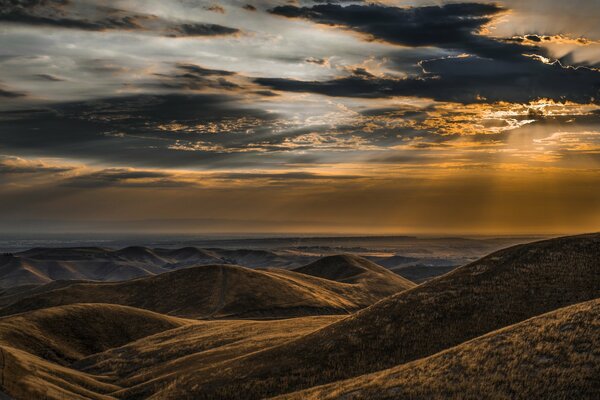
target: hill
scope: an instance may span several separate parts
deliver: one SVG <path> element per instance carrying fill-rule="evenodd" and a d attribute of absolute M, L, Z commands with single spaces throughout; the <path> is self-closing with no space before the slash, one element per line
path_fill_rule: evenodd
<path fill-rule="evenodd" d="M 117 250 L 96 247 L 68 248 L 36 248 L 15 254 L 0 255 L 0 289 L 31 285 L 42 285 L 58 280 L 88 280 L 114 282 L 155 275 L 174 270 L 192 266 L 216 264 L 235 264 L 253 268 L 266 267 L 293 268 L 314 260 L 315 257 L 291 251 L 243 250 L 215 249 L 200 249 L 193 247 L 186 247 L 178 249 L 153 249 L 137 246 L 132 246 Z"/>
<path fill-rule="evenodd" d="M 492 331 L 562 307 L 600 297 L 600 234 L 554 239 L 505 249 L 414 288 L 401 292 L 316 332 L 280 346 L 233 361 L 226 370 L 219 373 L 179 377 L 177 389 L 199 399 L 208 398 L 235 399 L 242 393 L 245 399 L 261 398 L 280 394 L 388 368 L 431 355 Z"/>
<path fill-rule="evenodd" d="M 146 336 L 192 324 L 195 321 L 183 320 L 129 307 L 101 304 L 79 304 L 46 309 L 0 319 L 0 389 L 15 399 L 113 399 L 108 393 L 119 390 L 119 387 L 106 383 L 106 377 L 94 376 L 69 368 L 69 364 L 92 354 L 135 341 Z"/>
<path fill-rule="evenodd" d="M 106 303 L 123 305 L 146 309 L 166 314 L 195 318 L 248 318 L 268 318 L 323 314 L 343 314 L 366 306 L 386 295 L 390 295 L 414 285 L 400 278 L 386 283 L 385 290 L 378 286 L 380 282 L 374 281 L 351 284 L 332 281 L 287 271 L 265 270 L 254 270 L 234 265 L 212 265 L 182 269 L 159 275 L 124 282 L 112 283 L 91 282 L 70 284 L 54 289 L 55 284 L 47 291 L 39 289 L 29 297 L 21 298 L 11 305 L 0 310 L 0 316 L 55 306 L 78 303 Z M 371 293 L 380 293 L 376 297 Z"/>
<path fill-rule="evenodd" d="M 58 280 L 83 280 L 116 281 L 131 279 L 161 273 L 167 271 L 161 267 L 142 260 L 137 261 L 99 257 L 84 259 L 79 258 L 62 260 L 52 258 L 44 259 L 9 255 L 10 256 L 0 256 L 0 288 L 9 288 L 22 285 L 42 285 Z"/>
<path fill-rule="evenodd" d="M 173 371 L 200 371 L 203 366 L 218 365 L 223 361 L 281 344 L 338 320 L 340 316 L 311 317 L 271 321 L 192 321 L 169 317 L 133 308 L 102 304 L 79 304 L 70 306 L 46 309 L 0 319 L 0 390 L 17 399 L 89 399 L 110 400 L 126 398 L 122 393 L 125 384 L 134 385 L 135 379 L 173 380 Z M 85 372 L 105 369 L 107 373 Z"/>
<path fill-rule="evenodd" d="M 600 313 L 600 299 L 567 307 L 488 334 L 426 358 L 383 371 L 332 384 L 278 397 L 279 400 L 320 400 L 345 398 L 390 400 L 400 398 L 443 399 L 595 399 L 600 392 Z"/>
<path fill-rule="evenodd" d="M 410 266 L 397 267 L 390 269 L 395 273 L 413 282 L 418 283 L 422 283 L 434 278 L 448 273 L 457 268 L 457 266 L 437 266 L 415 265 Z"/>
<path fill-rule="evenodd" d="M 364 258 L 354 255 L 345 254 L 325 257 L 307 265 L 293 270 L 295 272 L 320 278 L 353 285 L 358 285 L 368 288 L 368 293 L 372 294 L 374 300 L 383 298 L 399 291 L 398 288 L 407 289 L 414 287 L 414 283 L 394 273 L 387 269 Z"/>
<path fill-rule="evenodd" d="M 34 311 L 0 319 L 0 344 L 13 347 L 53 362 L 65 365 L 94 353 L 101 352 L 162 331 L 182 326 L 192 321 L 157 314 L 149 311 L 114 305 L 102 304 L 77 304 Z"/>

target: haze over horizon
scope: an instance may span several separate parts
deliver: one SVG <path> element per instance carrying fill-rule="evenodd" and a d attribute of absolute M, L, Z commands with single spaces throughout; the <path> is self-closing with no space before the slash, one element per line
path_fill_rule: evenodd
<path fill-rule="evenodd" d="M 274 234 L 490 234 L 571 234 L 600 231 L 600 24 L 600 3 L 580 0 L 566 3 L 557 0 L 443 1 L 326 2 L 158 0 L 0 0 L 0 233 L 31 234 L 65 233 Z"/>

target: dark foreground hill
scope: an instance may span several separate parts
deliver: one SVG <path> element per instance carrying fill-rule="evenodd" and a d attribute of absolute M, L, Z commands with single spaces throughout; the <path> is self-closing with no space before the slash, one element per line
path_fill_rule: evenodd
<path fill-rule="evenodd" d="M 498 329 L 559 308 L 600 297 L 600 234 L 556 239 L 512 247 L 495 253 L 434 280 L 386 299 L 341 321 L 289 343 L 231 362 L 227 369 L 217 374 L 197 374 L 178 377 L 178 383 L 165 398 L 178 398 L 185 393 L 193 398 L 255 399 L 280 394 L 384 369 L 425 357 Z M 139 386 L 130 394 L 144 396 L 151 389 Z"/>
<path fill-rule="evenodd" d="M 0 391 L 17 400 L 43 399 L 48 400 L 86 400 L 93 399 L 104 400 L 127 399 L 121 393 L 124 389 L 123 385 L 134 385 L 137 378 L 174 380 L 179 373 L 197 371 L 210 367 L 217 368 L 224 361 L 282 344 L 338 320 L 340 316 L 325 316 L 269 321 L 199 321 L 179 319 L 129 307 L 101 304 L 80 304 L 40 310 L 0 319 Z M 110 368 L 112 372 L 107 374 L 94 374 L 93 369 Z"/>
<path fill-rule="evenodd" d="M 383 371 L 281 397 L 280 400 L 372 399 L 389 400 L 403 398 L 418 399 L 595 399 L 600 393 L 600 299 L 564 308 L 491 333 L 426 358 Z"/>
<path fill-rule="evenodd" d="M 134 308 L 103 304 L 80 304 L 46 309 L 0 319 L 0 389 L 15 399 L 114 399 L 107 394 L 120 389 L 116 386 L 106 383 L 105 377 L 92 376 L 67 367 L 70 363 L 95 353 L 126 344 L 144 337 L 191 324 L 196 322 L 166 316 Z"/>
<path fill-rule="evenodd" d="M 37 289 L 31 296 L 19 299 L 15 303 L 0 310 L 0 315 L 7 315 L 55 306 L 79 303 L 106 303 L 123 305 L 146 309 L 170 315 L 198 318 L 268 318 L 326 314 L 344 314 L 367 306 L 384 297 L 414 286 L 414 284 L 387 271 L 382 275 L 364 272 L 365 279 L 352 283 L 339 282 L 282 270 L 257 270 L 231 265 L 211 265 L 182 269 L 155 276 L 117 283 L 88 282 L 68 284 L 56 289 L 57 284 L 51 284 L 48 291 Z"/>
<path fill-rule="evenodd" d="M 77 304 L 40 310 L 24 314 L 0 318 L 0 344 L 10 346 L 57 363 L 66 364 L 95 353 L 123 345 L 132 341 L 167 330 L 183 326 L 191 321 L 124 306 L 104 304 Z"/>

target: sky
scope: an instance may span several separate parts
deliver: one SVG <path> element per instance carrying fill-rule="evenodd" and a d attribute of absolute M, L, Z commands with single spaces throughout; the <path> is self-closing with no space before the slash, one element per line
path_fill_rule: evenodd
<path fill-rule="evenodd" d="M 391 234 L 565 234 L 600 230 L 600 23 L 600 2 L 586 0 L 424 1 L 387 0 L 373 3 L 357 1 L 117 0 L 0 0 L 0 233 L 79 233 Z"/>

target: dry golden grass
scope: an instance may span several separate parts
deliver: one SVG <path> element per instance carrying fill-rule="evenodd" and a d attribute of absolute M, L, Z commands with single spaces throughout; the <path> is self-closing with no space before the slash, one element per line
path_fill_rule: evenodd
<path fill-rule="evenodd" d="M 555 239 L 503 250 L 415 288 L 402 292 L 314 333 L 282 345 L 231 361 L 226 368 L 219 371 L 209 371 L 179 380 L 178 385 L 162 395 L 167 398 L 220 399 L 256 399 L 295 391 L 388 368 L 431 355 L 487 333 L 561 307 L 600 297 L 600 235 L 583 236 Z"/>
<path fill-rule="evenodd" d="M 0 345 L 7 361 L 2 366 L 2 389 L 17 399 L 43 398 L 144 399 L 260 399 L 290 393 L 293 398 L 421 398 L 510 398 L 539 398 L 544 380 L 553 382 L 547 392 L 549 398 L 591 398 L 598 392 L 599 302 L 582 303 L 600 297 L 600 234 L 542 241 L 503 250 L 422 285 L 392 296 L 350 316 L 308 317 L 270 321 L 225 320 L 191 321 L 119 306 L 80 305 L 35 311 L 0 319 Z M 345 271 L 333 263 L 300 272 L 272 270 L 248 270 L 237 266 L 200 267 L 118 284 L 79 284 L 30 297 L 15 304 L 12 310 L 42 307 L 51 302 L 74 301 L 86 295 L 168 310 L 172 313 L 225 317 L 234 315 L 272 317 L 275 310 L 307 312 L 317 305 L 346 310 L 345 305 L 369 300 L 362 290 L 383 286 L 375 279 L 379 272 L 360 263 Z M 579 305 L 534 319 L 530 318 L 574 304 Z"/>
<path fill-rule="evenodd" d="M 115 399 L 109 393 L 119 389 L 116 386 L 102 382 L 100 378 L 96 377 L 65 367 L 52 363 L 21 350 L 5 346 L 0 346 L 0 363 L 1 369 L 0 386 L 3 392 L 15 399 L 30 400 L 34 399 L 38 400 L 86 400 L 90 399 L 99 400 Z"/>
<path fill-rule="evenodd" d="M 323 327 L 340 319 L 338 316 L 321 316 L 269 321 L 206 321 L 151 336 L 125 346 L 92 356 L 75 363 L 74 367 L 92 374 L 113 377 L 112 383 L 127 389 L 114 393 L 117 398 L 144 398 L 174 385 L 181 379 L 188 379 L 203 373 L 214 373 L 226 367 L 231 360 L 282 344 Z"/>
<path fill-rule="evenodd" d="M 278 400 L 372 399 L 389 400 L 402 398 L 413 399 L 455 399 L 468 400 L 491 399 L 597 399 L 600 395 L 600 299 L 564 308 L 494 332 L 426 358 L 383 371 L 279 397 Z"/>
<path fill-rule="evenodd" d="M 92 354 L 123 345 L 132 341 L 167 330 L 176 328 L 194 322 L 188 320 L 172 317 L 134 308 L 107 304 L 78 304 L 45 309 L 8 317 L 0 318 L 0 344 L 22 350 L 50 361 L 65 365 Z"/>
<path fill-rule="evenodd" d="M 107 383 L 105 377 L 95 376 L 78 371 L 69 367 L 70 363 L 95 353 L 126 344 L 149 335 L 195 323 L 194 321 L 160 315 L 149 311 L 114 305 L 102 304 L 78 304 L 29 312 L 0 319 L 0 386 L 5 393 L 17 399 L 112 399 L 109 393 L 120 390 L 117 386 Z"/>
<path fill-rule="evenodd" d="M 112 303 L 146 309 L 165 314 L 193 318 L 270 318 L 328 314 L 344 314 L 364 307 L 384 297 L 415 285 L 387 271 L 394 279 L 384 274 L 365 271 L 365 278 L 355 283 L 342 283 L 284 270 L 256 270 L 230 265 L 212 265 L 184 269 L 155 276 L 117 283 L 76 283 L 55 289 L 56 284 L 52 284 L 49 291 L 38 290 L 29 297 L 19 299 L 15 303 L 0 310 L 0 315 L 8 315 L 31 310 L 76 303 Z"/>
<path fill-rule="evenodd" d="M 129 307 L 101 304 L 78 304 L 41 310 L 0 319 L 0 390 L 17 399 L 127 399 L 142 393 L 151 394 L 173 385 L 180 376 L 191 376 L 206 368 L 218 369 L 228 361 L 272 346 L 276 346 L 325 326 L 342 317 L 327 316 L 269 321 L 199 321 L 179 319 Z"/>

